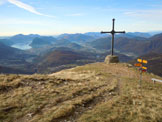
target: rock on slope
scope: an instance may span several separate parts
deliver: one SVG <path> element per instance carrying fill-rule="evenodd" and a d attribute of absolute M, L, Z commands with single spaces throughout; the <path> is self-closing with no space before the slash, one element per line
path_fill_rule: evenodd
<path fill-rule="evenodd" d="M 141 88 L 139 88 L 138 83 L 139 73 L 136 69 L 131 67 L 127 64 L 113 64 L 107 65 L 103 63 L 95 63 L 82 66 L 71 69 L 65 70 L 49 75 L 37 75 L 39 74 L 31 75 L 0 75 L 0 121 L 9 122 L 7 121 L 18 122 L 86 122 L 95 122 L 124 121 L 122 122 L 131 121 L 135 122 L 140 121 L 162 121 L 162 111 L 161 107 L 162 101 L 162 84 L 158 83 L 157 84 L 153 84 L 150 79 L 153 77 L 160 78 L 151 74 L 144 74 Z"/>

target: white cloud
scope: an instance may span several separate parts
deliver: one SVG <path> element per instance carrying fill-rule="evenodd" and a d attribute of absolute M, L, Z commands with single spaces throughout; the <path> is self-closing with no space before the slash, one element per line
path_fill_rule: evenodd
<path fill-rule="evenodd" d="M 153 9 L 155 10 L 134 10 L 130 11 L 132 10 L 124 12 L 124 15 L 135 17 L 141 18 L 153 20 L 151 19 L 155 20 L 159 20 L 162 19 L 162 9 L 157 10 Z"/>
<path fill-rule="evenodd" d="M 18 0 L 8 0 L 8 2 L 15 5 L 20 8 L 22 8 L 30 12 L 38 15 L 50 17 L 54 17 L 55 16 L 46 15 L 39 12 L 33 7 Z"/>

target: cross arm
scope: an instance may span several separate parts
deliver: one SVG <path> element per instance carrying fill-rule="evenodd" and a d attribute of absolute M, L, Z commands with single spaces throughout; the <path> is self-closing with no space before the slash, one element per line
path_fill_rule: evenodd
<path fill-rule="evenodd" d="M 115 31 L 115 33 L 127 33 L 124 31 Z"/>
<path fill-rule="evenodd" d="M 111 32 L 105 32 L 101 31 L 101 34 L 108 33 L 113 33 Z"/>

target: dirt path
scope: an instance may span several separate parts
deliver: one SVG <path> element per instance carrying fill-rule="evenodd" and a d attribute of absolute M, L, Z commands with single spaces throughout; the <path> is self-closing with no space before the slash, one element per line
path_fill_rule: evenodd
<path fill-rule="evenodd" d="M 95 106 L 104 102 L 107 102 L 115 97 L 121 95 L 121 90 L 122 82 L 120 78 L 121 77 L 117 77 L 116 81 L 117 79 L 117 82 L 116 87 L 110 91 L 104 91 L 101 95 L 96 97 L 90 101 L 87 102 L 80 106 L 77 106 L 73 113 L 68 116 L 56 119 L 55 122 L 77 122 L 77 121 L 80 117 L 80 116 L 86 112 L 95 108 Z M 102 89 L 100 88 L 105 87 L 103 86 L 97 89 Z M 111 85 L 110 83 L 109 85 Z"/>

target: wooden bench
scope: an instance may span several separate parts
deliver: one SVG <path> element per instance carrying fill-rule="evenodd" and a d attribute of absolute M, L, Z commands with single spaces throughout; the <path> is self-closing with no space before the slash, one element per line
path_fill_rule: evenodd
<path fill-rule="evenodd" d="M 157 79 L 153 78 L 151 79 L 154 83 L 157 82 L 161 82 L 162 84 L 162 80 Z"/>

